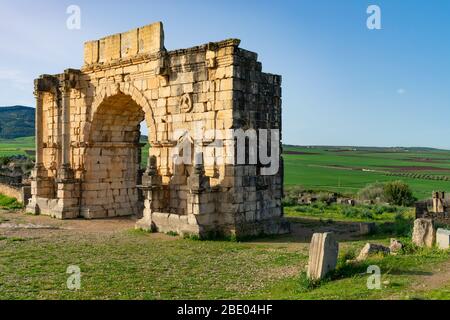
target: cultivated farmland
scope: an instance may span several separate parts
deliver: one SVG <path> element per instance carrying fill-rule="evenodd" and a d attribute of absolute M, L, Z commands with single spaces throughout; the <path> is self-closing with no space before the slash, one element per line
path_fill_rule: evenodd
<path fill-rule="evenodd" d="M 285 186 L 301 185 L 307 188 L 345 193 L 355 193 L 369 183 L 396 180 L 402 180 L 410 185 L 414 192 L 415 196 L 421 199 L 430 197 L 433 190 L 441 190 L 450 191 L 450 151 L 424 148 L 414 148 L 410 149 L 400 148 L 373 148 L 351 147 L 304 147 L 284 146 Z"/>

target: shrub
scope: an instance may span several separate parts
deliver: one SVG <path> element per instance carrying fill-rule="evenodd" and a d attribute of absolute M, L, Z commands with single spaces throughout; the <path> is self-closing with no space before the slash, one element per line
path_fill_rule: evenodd
<path fill-rule="evenodd" d="M 367 209 L 363 209 L 360 214 L 360 217 L 363 218 L 368 219 L 372 219 L 374 218 L 372 213 L 371 211 Z"/>
<path fill-rule="evenodd" d="M 320 286 L 324 280 L 315 280 L 309 279 L 306 272 L 303 272 L 299 275 L 298 282 L 299 285 L 297 291 L 299 293 L 303 293 L 308 292 L 320 287 Z"/>
<path fill-rule="evenodd" d="M 401 181 L 393 181 L 386 183 L 376 183 L 370 184 L 365 187 L 358 192 L 358 198 L 361 200 L 367 200 L 380 202 L 387 202 L 392 205 L 401 206 L 412 206 L 417 199 L 414 197 L 409 185 Z M 374 210 L 376 214 L 381 214 L 385 212 L 394 212 L 398 209 L 393 208 L 387 209 L 390 207 L 375 207 Z"/>
<path fill-rule="evenodd" d="M 298 202 L 298 198 L 290 196 L 291 195 L 286 195 L 282 200 L 282 205 L 286 207 L 295 206 Z"/>
<path fill-rule="evenodd" d="M 319 192 L 317 196 L 318 201 L 321 202 L 328 202 L 330 200 L 331 196 L 329 193 L 323 192 Z"/>
<path fill-rule="evenodd" d="M 386 202 L 385 192 L 384 187 L 386 186 L 382 183 L 377 183 L 370 184 L 365 187 L 359 191 L 357 195 L 360 200 L 364 200 L 379 201 Z"/>
<path fill-rule="evenodd" d="M 319 201 L 313 203 L 312 202 L 311 207 L 319 210 L 323 212 L 327 206 L 327 204 L 323 202 Z"/>
<path fill-rule="evenodd" d="M 343 207 L 342 212 L 344 216 L 349 217 L 357 217 L 359 212 L 357 208 L 353 207 L 345 206 L 347 207 Z"/>
<path fill-rule="evenodd" d="M 414 197 L 409 185 L 401 181 L 393 181 L 385 184 L 384 187 L 384 193 L 386 198 L 389 203 L 393 205 L 406 206 L 412 206 L 417 199 Z"/>
<path fill-rule="evenodd" d="M 14 210 L 23 208 L 23 204 L 22 204 L 15 198 L 9 197 L 2 194 L 0 194 L 0 208 Z"/>
<path fill-rule="evenodd" d="M 284 206 L 294 206 L 298 204 L 298 200 L 300 196 L 300 194 L 304 192 L 306 190 L 301 186 L 296 186 L 298 185 L 294 186 L 291 186 L 285 189 L 284 196 L 282 201 Z"/>
<path fill-rule="evenodd" d="M 296 186 L 291 186 L 286 188 L 285 191 L 285 195 L 288 195 L 294 197 L 298 197 L 301 193 L 305 192 L 305 188 L 304 187 L 299 185 L 294 185 Z"/>
<path fill-rule="evenodd" d="M 401 212 L 403 211 L 399 208 L 395 206 L 387 205 L 376 205 L 371 208 L 375 214 L 380 215 L 386 213 L 392 213 Z"/>

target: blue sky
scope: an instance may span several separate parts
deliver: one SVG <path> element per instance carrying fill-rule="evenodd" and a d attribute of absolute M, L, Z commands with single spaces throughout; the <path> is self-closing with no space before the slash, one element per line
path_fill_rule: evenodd
<path fill-rule="evenodd" d="M 259 0 L 233 1 L 169 1 L 100 1 L 17 1 L 0 0 L 0 105 L 33 104 L 32 80 L 42 73 L 58 73 L 69 67 L 78 68 L 82 65 L 83 42 L 157 21 L 164 22 L 167 49 L 178 49 L 233 37 L 242 39 L 241 47 L 258 52 L 264 71 L 281 74 L 283 78 L 283 143 L 295 144 L 390 146 L 424 146 L 450 148 L 450 1 L 393 0 L 387 1 L 342 0 L 338 1 L 265 1 Z M 370 30 L 366 28 L 367 8 L 371 3 L 381 7 L 382 30 Z M 81 8 L 81 30 L 66 29 L 66 8 L 73 3 Z"/>

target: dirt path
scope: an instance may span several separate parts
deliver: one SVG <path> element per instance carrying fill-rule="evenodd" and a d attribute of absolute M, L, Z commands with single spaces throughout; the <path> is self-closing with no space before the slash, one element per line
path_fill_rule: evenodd
<path fill-rule="evenodd" d="M 0 236 L 12 237 L 35 238 L 42 238 L 57 237 L 63 234 L 74 235 L 102 234 L 106 235 L 133 229 L 136 219 L 129 217 L 109 219 L 91 220 L 78 219 L 72 220 L 58 220 L 47 216 L 37 215 L 39 216 L 28 215 L 19 211 L 12 211 L 0 210 Z"/>
<path fill-rule="evenodd" d="M 430 275 L 417 276 L 417 279 L 414 279 L 412 286 L 413 288 L 417 288 L 418 293 L 419 292 L 429 291 L 433 290 L 438 289 L 446 285 L 450 284 L 450 260 L 449 260 L 437 266 L 432 270 L 432 274 Z"/>

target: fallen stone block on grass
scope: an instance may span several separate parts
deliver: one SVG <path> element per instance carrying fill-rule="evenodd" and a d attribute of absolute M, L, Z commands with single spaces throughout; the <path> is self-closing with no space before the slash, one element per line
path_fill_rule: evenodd
<path fill-rule="evenodd" d="M 335 238 L 334 234 L 330 232 L 325 233 L 314 233 L 310 244 L 309 259 L 307 275 L 309 279 L 316 280 L 322 279 L 328 273 L 336 268 L 337 261 L 339 248 L 339 245 Z"/>
<path fill-rule="evenodd" d="M 360 252 L 357 258 L 356 257 L 356 261 L 361 261 L 365 260 L 371 255 L 380 253 L 385 254 L 390 254 L 390 248 L 386 247 L 382 245 L 370 243 L 367 243 Z"/>
<path fill-rule="evenodd" d="M 426 247 L 430 248 L 434 245 L 436 238 L 436 233 L 433 220 L 429 219 L 419 218 L 414 221 L 414 228 L 412 238 L 412 242 L 416 245 L 420 247 Z"/>
<path fill-rule="evenodd" d="M 390 241 L 390 247 L 389 247 L 391 254 L 400 252 L 403 248 L 403 243 L 396 239 L 392 238 Z"/>
<path fill-rule="evenodd" d="M 450 230 L 448 230 L 440 228 L 440 229 L 437 230 L 436 236 L 436 240 L 437 246 L 441 249 L 445 249 L 443 250 L 449 249 L 450 239 Z"/>

